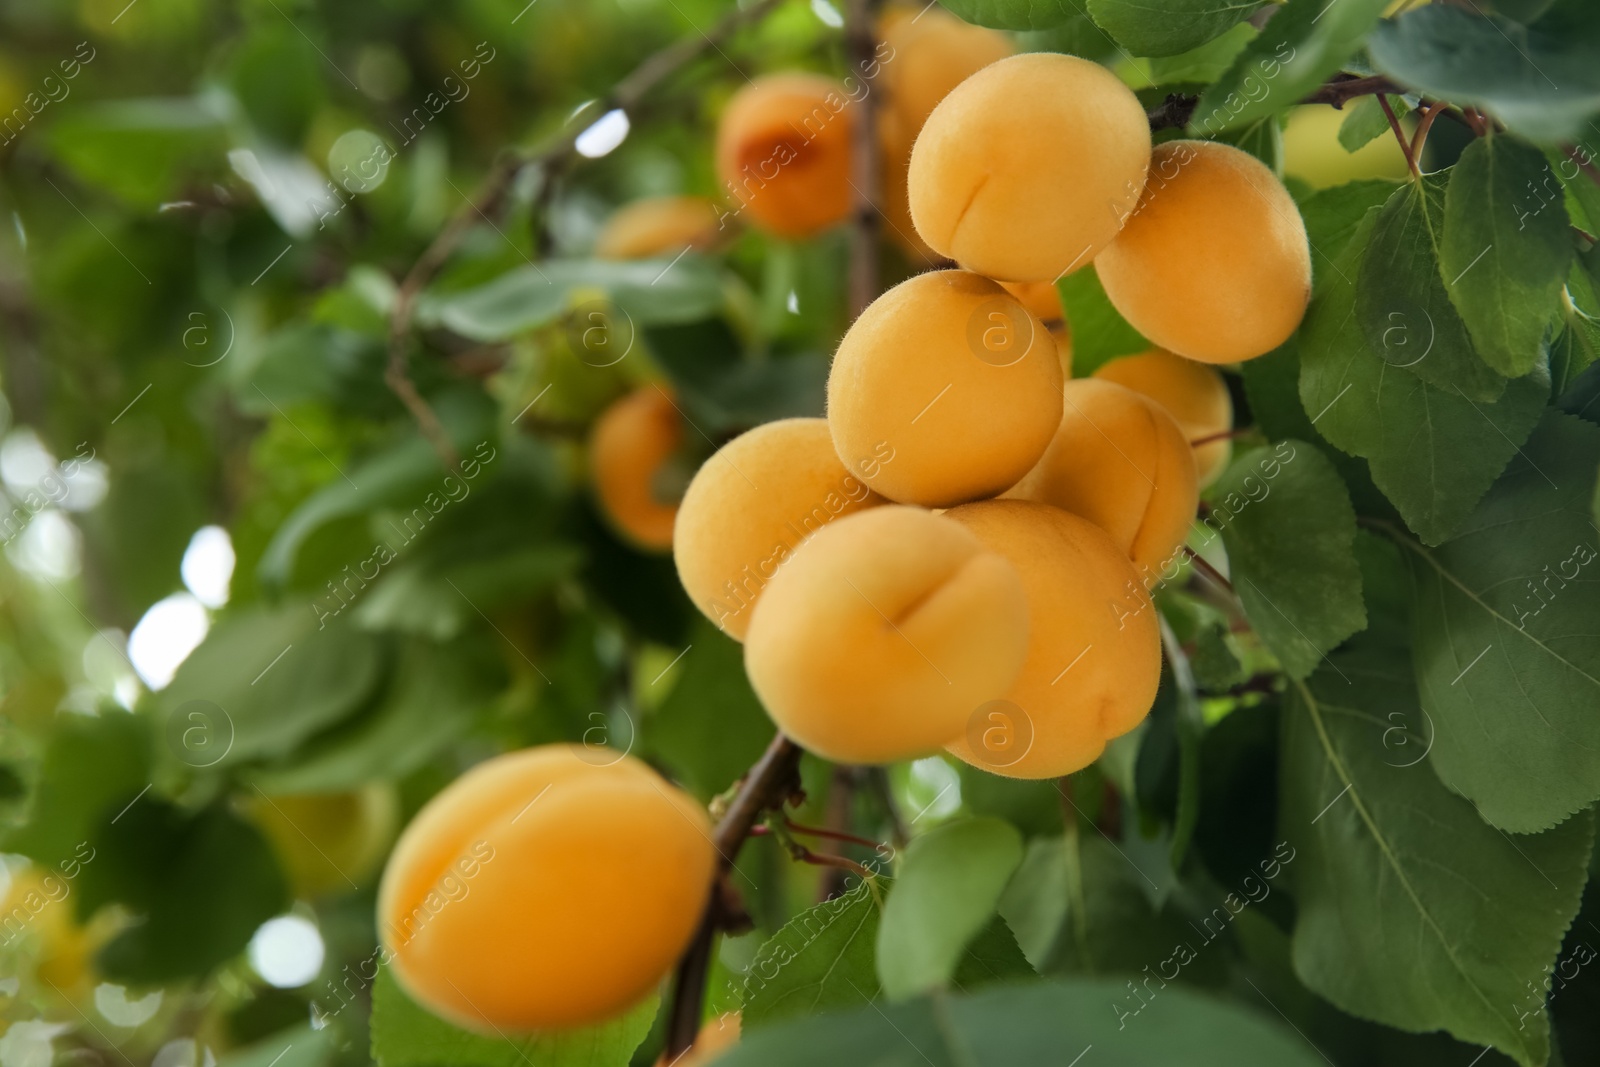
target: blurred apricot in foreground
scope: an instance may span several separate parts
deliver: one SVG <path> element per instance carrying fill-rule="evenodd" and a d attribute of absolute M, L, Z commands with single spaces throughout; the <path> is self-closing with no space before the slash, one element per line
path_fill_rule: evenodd
<path fill-rule="evenodd" d="M 1028 637 L 1028 608 L 1021 581 L 1014 567 L 958 523 L 919 508 L 887 506 L 865 510 L 826 526 L 780 568 L 758 603 L 746 639 L 746 671 L 766 710 L 784 732 L 810 751 L 840 763 L 885 763 L 928 755 L 955 738 L 975 708 L 1006 693 L 1022 663 Z"/>
<path fill-rule="evenodd" d="M 1193 448 L 1201 489 L 1213 482 L 1224 470 L 1231 455 L 1232 443 L 1226 437 L 1195 446 L 1193 442 L 1227 433 L 1232 428 L 1233 412 L 1231 397 L 1220 372 L 1210 366 L 1185 359 L 1159 349 L 1153 349 L 1145 353 L 1110 360 L 1094 371 L 1092 377 L 1113 382 L 1140 393 L 1160 404 L 1174 419 Z"/>
<path fill-rule="evenodd" d="M 986 547 L 1010 560 L 1021 576 L 1028 601 L 1030 628 L 1026 658 L 1018 678 L 1003 698 L 977 709 L 963 734 L 947 746 L 950 752 L 975 767 L 1008 777 L 1040 780 L 1076 772 L 1099 757 L 1108 741 L 1135 728 L 1152 707 L 1160 676 L 1160 642 L 1155 608 L 1129 561 L 1105 532 L 1084 519 L 1047 505 L 1021 500 L 995 500 L 963 505 L 945 514 L 970 529 Z"/>
<path fill-rule="evenodd" d="M 763 76 L 742 87 L 729 102 L 718 125 L 715 156 L 718 175 L 739 215 L 777 236 L 807 238 L 844 220 L 852 207 L 851 171 L 852 101 L 839 81 L 817 74 L 790 72 Z"/>
<path fill-rule="evenodd" d="M 1156 147 L 1140 207 L 1094 264 L 1108 298 L 1130 324 L 1153 343 L 1178 355 L 1208 363 L 1231 363 L 1262 356 L 1284 342 L 1300 324 L 1311 294 L 1311 267 L 1308 237 L 1297 206 L 1273 172 L 1256 158 L 1230 145 L 1179 139 Z"/>
<path fill-rule="evenodd" d="M 844 467 L 834 449 L 827 422 L 819 418 L 794 418 L 763 424 L 735 438 L 705 462 L 690 483 L 679 509 L 673 540 L 674 558 L 682 585 L 702 612 L 733 638 L 744 639 L 758 597 L 779 566 L 814 533 L 837 518 L 884 501 Z"/>
<path fill-rule="evenodd" d="M 680 447 L 683 437 L 682 419 L 670 394 L 662 386 L 650 385 L 630 393 L 609 406 L 592 427 L 589 445 L 589 462 L 594 488 L 604 514 L 618 533 L 637 546 L 651 551 L 670 549 L 678 505 L 665 481 L 663 469 Z"/>
<path fill-rule="evenodd" d="M 600 747 L 547 745 L 502 755 L 475 766 L 430 800 L 401 835 L 380 885 L 377 920 L 385 954 L 405 990 L 424 1007 L 457 1024 L 487 1034 L 565 1029 L 597 1023 L 624 1014 L 670 973 L 701 920 L 717 862 L 710 823 L 702 807 L 639 760 Z"/>
<path fill-rule="evenodd" d="M 661 196 L 641 199 L 625 205 L 616 210 L 603 226 L 595 242 L 594 255 L 601 259 L 624 260 L 676 255 L 686 249 L 702 250 L 713 246 L 720 233 L 718 210 L 709 199 L 695 196 Z"/>

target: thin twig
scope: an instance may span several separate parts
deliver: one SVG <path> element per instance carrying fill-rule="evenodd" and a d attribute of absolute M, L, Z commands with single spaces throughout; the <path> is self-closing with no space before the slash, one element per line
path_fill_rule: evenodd
<path fill-rule="evenodd" d="M 1301 104 L 1328 104 L 1337 109 L 1356 98 L 1387 93 L 1403 93 L 1403 89 L 1384 76 L 1363 77 L 1348 75 L 1339 75 L 1303 98 Z M 1165 101 L 1147 113 L 1152 132 L 1189 126 L 1200 99 L 1196 94 L 1168 94 Z"/>
<path fill-rule="evenodd" d="M 868 85 L 853 114 L 851 163 L 853 199 L 849 277 L 849 305 L 851 320 L 855 319 L 879 293 L 879 213 L 873 198 L 880 185 L 880 166 L 876 117 L 878 102 L 877 87 Z M 845 35 L 845 50 L 853 79 L 863 79 L 874 64 L 877 44 L 873 28 L 879 0 L 848 0 Z"/>
<path fill-rule="evenodd" d="M 517 175 L 528 166 L 543 166 L 548 172 L 574 155 L 577 139 L 588 126 L 574 115 L 554 138 L 532 153 L 506 152 L 497 158 L 477 190 L 431 242 L 404 276 L 391 309 L 386 382 L 404 403 L 447 466 L 456 465 L 456 450 L 428 402 L 416 389 L 408 374 L 408 353 L 412 320 L 418 295 L 440 271 L 468 233 L 482 219 L 492 219 L 498 212 Z M 664 80 L 748 22 L 760 19 L 782 0 L 759 0 L 747 8 L 733 10 L 709 30 L 682 38 L 646 59 L 594 105 L 581 113 L 590 122 L 611 111 L 633 109 Z"/>
<path fill-rule="evenodd" d="M 1410 148 L 1409 157 L 1415 164 L 1420 165 L 1427 136 L 1432 125 L 1442 111 L 1447 110 L 1448 105 L 1442 102 L 1433 102 L 1425 105 L 1419 120 Z"/>
<path fill-rule="evenodd" d="M 1197 570 L 1218 586 L 1226 590 L 1231 594 L 1235 593 L 1234 588 L 1229 580 L 1223 575 L 1208 561 L 1192 549 L 1186 546 L 1181 546 L 1184 553 Z"/>
<path fill-rule="evenodd" d="M 780 732 L 745 777 L 714 830 L 714 842 L 720 856 L 718 882 L 730 870 L 740 848 L 766 810 L 778 809 L 799 790 L 799 761 L 804 751 Z M 714 891 L 693 941 L 679 963 L 669 1018 L 666 1053 L 669 1062 L 693 1046 L 698 1030 L 714 941 L 722 916 L 721 894 Z"/>
<path fill-rule="evenodd" d="M 1410 145 L 1400 125 L 1397 117 L 1385 94 L 1379 94 L 1377 98 L 1403 154 L 1409 169 L 1414 177 L 1420 178 L 1420 174 L 1415 157 L 1412 155 Z"/>

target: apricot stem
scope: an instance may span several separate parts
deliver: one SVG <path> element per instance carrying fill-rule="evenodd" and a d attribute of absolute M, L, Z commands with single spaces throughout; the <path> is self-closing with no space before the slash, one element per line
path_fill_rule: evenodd
<path fill-rule="evenodd" d="M 1186 556 L 1198 571 L 1214 583 L 1232 594 L 1235 590 L 1228 578 L 1222 575 L 1212 564 L 1186 545 L 1181 547 Z"/>
<path fill-rule="evenodd" d="M 837 841 L 856 844 L 871 849 L 879 849 L 883 844 L 860 836 L 841 831 L 824 828 L 806 826 L 785 818 L 784 823 L 785 827 L 795 833 L 821 837 Z"/>
<path fill-rule="evenodd" d="M 1448 106 L 1442 102 L 1435 102 L 1425 106 L 1412 141 L 1409 156 L 1416 163 L 1420 163 L 1423 149 L 1429 130 L 1439 114 L 1446 110 Z"/>
<path fill-rule="evenodd" d="M 1411 146 L 1399 124 L 1398 119 L 1385 94 L 1379 93 L 1377 98 L 1403 154 L 1409 169 L 1414 177 L 1420 178 L 1420 172 L 1415 158 L 1412 153 Z"/>

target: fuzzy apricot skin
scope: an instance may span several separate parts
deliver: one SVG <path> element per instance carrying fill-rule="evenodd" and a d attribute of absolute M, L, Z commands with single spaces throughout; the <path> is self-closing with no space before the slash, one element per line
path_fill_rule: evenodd
<path fill-rule="evenodd" d="M 920 274 L 892 288 L 867 307 L 840 342 L 828 380 L 828 420 L 839 457 L 874 490 L 897 502 L 942 507 L 995 495 L 1017 481 L 1035 463 L 1060 422 L 1062 370 L 1053 339 L 1041 323 L 997 283 L 965 271 L 951 270 Z"/>
<path fill-rule="evenodd" d="M 914 141 L 936 105 L 958 84 L 987 65 L 1014 54 L 1013 44 L 1003 33 L 967 23 L 940 8 L 917 4 L 892 6 L 879 21 L 878 35 L 881 72 L 874 91 L 881 91 L 878 128 L 882 159 L 882 210 L 888 236 L 900 244 L 915 263 L 928 266 L 940 258 L 917 233 L 911 217 L 907 193 L 907 174 Z"/>
<path fill-rule="evenodd" d="M 683 439 L 682 419 L 669 393 L 659 386 L 645 386 L 616 401 L 602 413 L 590 432 L 589 459 L 592 482 L 604 515 L 617 532 L 641 549 L 660 551 L 671 548 L 678 503 L 662 499 L 656 485 L 657 472 L 678 451 Z"/>
<path fill-rule="evenodd" d="M 742 641 L 762 590 L 784 560 L 827 522 L 885 501 L 845 468 L 835 452 L 826 420 L 818 418 L 793 418 L 761 425 L 732 440 L 704 463 L 691 481 L 679 509 L 672 542 L 679 579 L 697 607 L 730 636 Z"/>
<path fill-rule="evenodd" d="M 687 249 L 705 249 L 715 244 L 719 235 L 719 212 L 709 199 L 696 196 L 660 196 L 641 199 L 622 206 L 610 216 L 596 239 L 593 253 L 598 259 L 627 260 L 664 256 L 674 256 Z"/>
<path fill-rule="evenodd" d="M 914 146 L 908 173 L 909 206 L 919 234 L 935 251 L 980 274 L 1006 281 L 1050 281 L 1091 261 L 1116 235 L 1123 220 L 1139 201 L 1152 148 L 1147 116 L 1134 94 L 1106 68 L 1086 60 L 1056 53 L 1031 53 L 1000 60 L 979 71 L 949 93 L 931 112 Z"/>
<path fill-rule="evenodd" d="M 1141 573 L 1159 573 L 1184 541 L 1198 506 L 1197 471 L 1189 442 L 1167 411 L 1149 397 L 1111 382 L 1091 377 L 1067 382 L 1063 392 L 1065 404 L 1061 426 L 1036 467 L 1006 495 L 1047 504 L 1085 518 L 1106 532 Z"/>
<path fill-rule="evenodd" d="M 867 764 L 905 760 L 933 753 L 961 732 L 975 708 L 1006 693 L 1023 661 L 1029 627 L 1026 596 L 1016 569 L 958 523 L 920 508 L 888 506 L 869 509 L 826 526 L 780 568 L 758 603 L 746 639 L 746 669 L 756 693 L 781 730 L 809 750 L 836 762 Z"/>
<path fill-rule="evenodd" d="M 988 548 L 1008 558 L 1020 574 L 1028 599 L 1031 627 L 1026 660 L 1004 702 L 985 707 L 947 751 L 975 767 L 1008 777 L 1039 780 L 1076 772 L 1099 757 L 1107 742 L 1137 727 L 1153 704 L 1160 676 L 1160 647 L 1156 611 L 1132 566 L 1104 532 L 1085 519 L 1042 504 L 1018 500 L 994 500 L 965 505 L 946 512 L 947 517 L 968 527 Z"/>
<path fill-rule="evenodd" d="M 1299 210 L 1283 185 L 1268 167 L 1247 153 L 1219 142 L 1171 141 L 1156 147 L 1142 201 L 1117 238 L 1097 258 L 1095 266 L 1108 298 L 1129 323 L 1154 344 L 1186 358 L 1214 364 L 1240 362 L 1266 354 L 1287 340 L 1302 321 L 1311 291 L 1310 246 Z"/>
<path fill-rule="evenodd" d="M 670 972 L 702 919 L 717 860 L 704 808 L 637 759 L 595 747 L 546 745 L 506 754 L 477 765 L 428 802 L 402 834 L 380 884 L 377 918 L 384 952 L 403 988 L 424 1007 L 461 1026 L 488 1034 L 568 1029 L 617 1017 L 639 1002 Z"/>
<path fill-rule="evenodd" d="M 842 221 L 853 206 L 850 185 L 854 107 L 839 81 L 811 73 L 790 72 L 762 76 L 742 87 L 729 102 L 719 122 L 715 152 L 717 174 L 739 216 L 776 235 L 792 238 L 810 237 Z"/>
<path fill-rule="evenodd" d="M 1193 448 L 1201 489 L 1214 482 L 1226 467 L 1232 451 L 1231 441 L 1225 438 L 1195 446 L 1193 442 L 1226 433 L 1232 429 L 1233 415 L 1232 400 L 1221 374 L 1211 366 L 1184 359 L 1159 349 L 1152 349 L 1146 353 L 1113 359 L 1094 371 L 1092 377 L 1113 382 L 1140 393 L 1160 404 L 1173 418 Z"/>

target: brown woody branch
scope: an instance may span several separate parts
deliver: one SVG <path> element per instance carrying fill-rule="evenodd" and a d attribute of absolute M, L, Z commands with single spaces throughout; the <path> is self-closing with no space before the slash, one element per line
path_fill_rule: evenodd
<path fill-rule="evenodd" d="M 693 1046 L 698 1030 L 715 935 L 725 915 L 720 887 L 742 845 L 765 812 L 779 808 L 800 790 L 798 767 L 803 750 L 780 732 L 743 780 L 714 830 L 714 842 L 720 857 L 717 883 L 695 936 L 679 963 L 669 1015 L 666 1054 L 669 1063 Z"/>
<path fill-rule="evenodd" d="M 549 172 L 573 157 L 577 140 L 586 127 L 575 115 L 555 137 L 534 152 L 503 152 L 468 202 L 462 206 L 414 263 L 401 282 L 391 313 L 385 381 L 404 403 L 447 466 L 454 466 L 457 459 L 455 448 L 433 410 L 408 376 L 408 352 L 412 320 L 418 295 L 438 273 L 474 225 L 497 215 L 517 175 L 528 166 L 542 166 Z M 664 80 L 747 23 L 760 19 L 782 0 L 759 0 L 746 9 L 734 9 L 708 31 L 682 38 L 646 59 L 583 115 L 591 120 L 616 109 L 633 109 Z"/>
<path fill-rule="evenodd" d="M 880 158 L 876 118 L 879 93 L 870 86 L 858 102 L 858 112 L 853 116 L 851 169 L 853 204 L 848 291 L 850 315 L 852 322 L 877 295 L 879 283 L 879 213 L 872 196 L 880 186 Z M 845 52 L 853 77 L 862 79 L 874 63 L 877 45 L 874 28 L 878 0 L 848 0 L 845 36 Z"/>
<path fill-rule="evenodd" d="M 1403 94 L 1405 90 L 1384 76 L 1361 77 L 1341 74 L 1303 98 L 1301 104 L 1327 104 L 1339 109 L 1351 100 L 1364 96 L 1380 94 Z M 1170 94 L 1163 103 L 1147 113 L 1152 131 L 1186 127 L 1192 119 L 1200 98 L 1195 94 Z"/>

